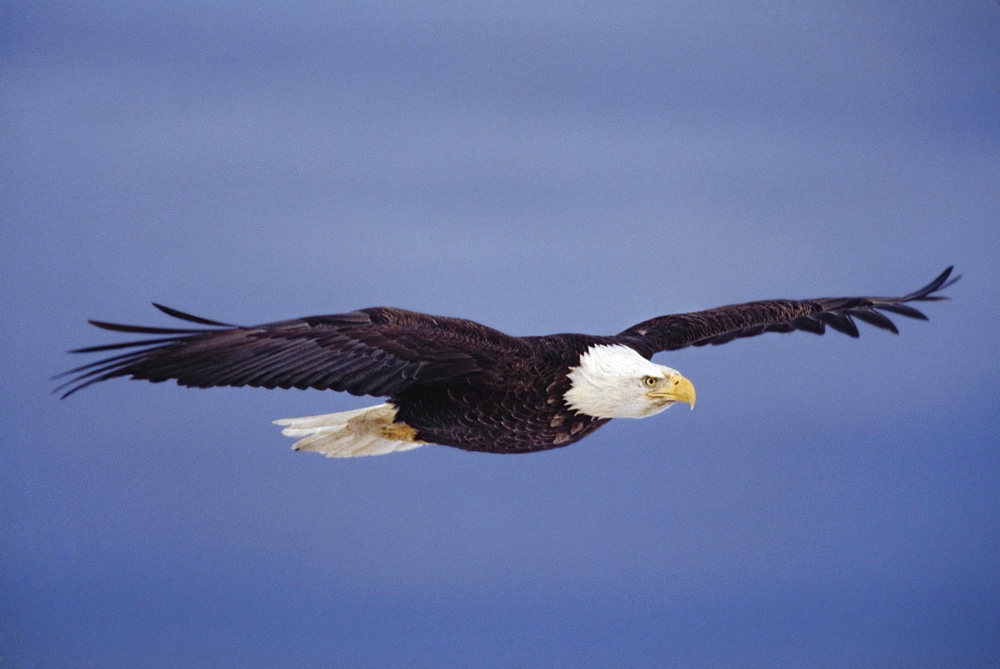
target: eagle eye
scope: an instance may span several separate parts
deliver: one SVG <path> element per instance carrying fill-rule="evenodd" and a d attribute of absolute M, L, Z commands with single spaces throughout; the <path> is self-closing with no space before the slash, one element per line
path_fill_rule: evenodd
<path fill-rule="evenodd" d="M 643 385 L 648 388 L 653 388 L 657 386 L 658 380 L 655 376 L 643 376 L 642 381 Z"/>

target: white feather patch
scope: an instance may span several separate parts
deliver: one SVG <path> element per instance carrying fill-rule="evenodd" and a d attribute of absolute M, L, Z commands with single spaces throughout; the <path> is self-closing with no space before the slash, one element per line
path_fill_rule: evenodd
<path fill-rule="evenodd" d="M 414 449 L 425 443 L 417 441 L 387 438 L 387 434 L 395 436 L 411 429 L 394 422 L 397 408 L 388 403 L 351 411 L 313 416 L 275 420 L 274 424 L 286 426 L 282 431 L 283 436 L 302 437 L 291 447 L 295 450 L 306 450 L 321 453 L 329 457 L 351 457 L 377 455 Z"/>
<path fill-rule="evenodd" d="M 564 399 L 570 408 L 580 413 L 599 418 L 643 418 L 663 411 L 668 405 L 651 402 L 646 394 L 648 389 L 642 387 L 643 376 L 659 377 L 678 373 L 673 369 L 653 363 L 640 355 L 633 349 L 624 345 L 593 345 L 581 357 L 578 366 L 570 368 L 571 389 L 564 394 Z"/>

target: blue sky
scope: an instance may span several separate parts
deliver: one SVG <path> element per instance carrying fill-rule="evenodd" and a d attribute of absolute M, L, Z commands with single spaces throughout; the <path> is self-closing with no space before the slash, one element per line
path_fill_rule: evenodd
<path fill-rule="evenodd" d="M 1000 5 L 972 0 L 872 6 L 799 3 L 458 4 L 293 2 L 251 8 L 239 3 L 5 3 L 0 10 L 0 91 L 2 404 L 0 658 L 14 666 L 389 665 L 979 665 L 1000 663 L 1000 429 L 996 420 L 1000 169 Z M 292 451 L 270 420 L 356 408 L 378 400 L 315 392 L 183 388 L 118 380 L 58 401 L 49 377 L 83 361 L 63 351 L 114 340 L 85 324 L 87 318 L 168 325 L 151 300 L 219 320 L 248 324 L 383 304 L 472 318 L 514 334 L 613 333 L 651 316 L 761 298 L 907 293 L 953 263 L 964 276 L 945 302 L 927 305 L 930 323 L 898 319 L 900 337 L 865 327 L 862 337 L 773 335 L 657 357 L 695 382 L 699 403 L 641 421 L 617 420 L 578 445 L 529 456 L 490 456 L 441 447 L 345 462 Z"/>

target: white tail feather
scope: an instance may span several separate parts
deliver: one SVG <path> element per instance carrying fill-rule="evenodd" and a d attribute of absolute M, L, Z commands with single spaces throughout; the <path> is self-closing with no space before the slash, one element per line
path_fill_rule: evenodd
<path fill-rule="evenodd" d="M 417 448 L 425 443 L 408 438 L 414 432 L 411 428 L 394 422 L 397 409 L 389 403 L 351 411 L 322 415 L 275 420 L 274 424 L 286 426 L 282 431 L 283 436 L 302 437 L 291 447 L 295 450 L 305 450 L 318 452 L 330 457 L 349 457 L 377 455 Z M 404 439 L 392 438 L 404 435 Z"/>

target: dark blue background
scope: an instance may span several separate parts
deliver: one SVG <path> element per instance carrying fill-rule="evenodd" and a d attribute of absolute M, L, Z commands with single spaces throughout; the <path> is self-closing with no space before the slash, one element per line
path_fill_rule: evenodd
<path fill-rule="evenodd" d="M 997 424 L 1000 224 L 1000 7 L 993 1 L 833 6 L 826 3 L 336 3 L 4 3 L 0 10 L 2 428 L 0 432 L 0 662 L 13 666 L 650 665 L 983 665 L 1000 663 L 1000 431 Z M 928 305 L 929 323 L 899 319 L 900 337 L 866 327 L 862 337 L 775 335 L 657 357 L 696 384 L 699 404 L 642 421 L 616 421 L 579 445 L 530 456 L 490 456 L 431 446 L 401 454 L 345 462 L 292 451 L 271 420 L 355 408 L 378 401 L 329 393 L 235 389 L 201 391 L 121 380 L 58 401 L 48 377 L 83 361 L 62 351 L 114 339 L 87 326 L 85 318 L 168 325 L 150 300 L 223 321 L 253 323 L 383 304 L 476 319 L 514 334 L 578 331 L 608 334 L 651 316 L 761 298 L 900 293 L 919 287 L 952 262 L 965 274 L 948 302 Z"/>

